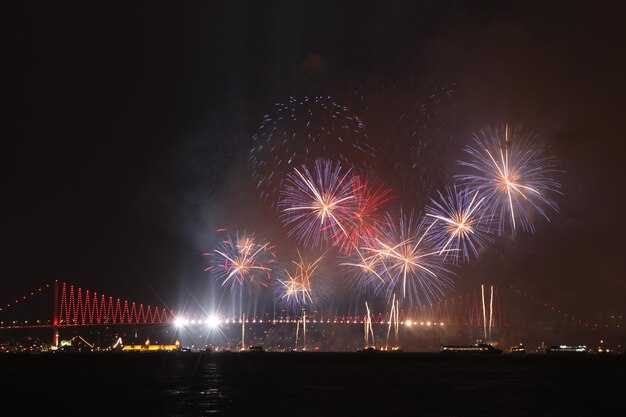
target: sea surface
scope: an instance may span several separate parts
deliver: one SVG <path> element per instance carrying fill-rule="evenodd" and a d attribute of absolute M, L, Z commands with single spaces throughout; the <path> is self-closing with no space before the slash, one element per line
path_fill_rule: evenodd
<path fill-rule="evenodd" d="M 622 415 L 626 407 L 626 355 L 599 355 L 499 354 L 449 355 L 438 353 L 373 352 L 351 353 L 298 352 L 284 353 L 262 352 L 119 352 L 84 353 L 0 354 L 0 415 L 5 416 L 186 416 L 540 416 L 603 416 Z"/>

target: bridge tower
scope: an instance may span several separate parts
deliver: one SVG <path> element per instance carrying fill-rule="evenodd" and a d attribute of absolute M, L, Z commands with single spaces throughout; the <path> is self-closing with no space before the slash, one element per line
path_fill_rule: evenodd
<path fill-rule="evenodd" d="M 58 280 L 55 280 L 53 288 L 53 324 L 52 328 L 53 330 L 53 337 L 52 344 L 56 347 L 58 347 L 59 337 L 59 333 L 58 329 L 59 321 L 58 312 L 59 314 L 58 301 L 58 295 L 59 291 L 58 286 Z"/>

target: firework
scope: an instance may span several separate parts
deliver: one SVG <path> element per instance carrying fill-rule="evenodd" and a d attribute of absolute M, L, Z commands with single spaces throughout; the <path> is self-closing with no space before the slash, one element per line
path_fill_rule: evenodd
<path fill-rule="evenodd" d="M 305 261 L 298 250 L 298 260 L 292 260 L 293 269 L 292 271 L 285 269 L 284 272 L 285 278 L 277 280 L 276 289 L 276 294 L 280 304 L 295 312 L 307 306 L 317 305 L 322 302 L 326 294 L 322 287 L 317 280 L 314 280 L 315 273 L 324 257 L 324 255 L 318 257 L 315 261 L 311 262 Z"/>
<path fill-rule="evenodd" d="M 372 324 L 372 315 L 367 302 L 365 302 L 366 311 L 366 315 L 364 318 L 364 342 L 365 340 L 364 347 L 366 349 L 371 348 L 375 348 L 375 342 Z M 371 336 L 371 344 L 370 341 L 370 334 Z"/>
<path fill-rule="evenodd" d="M 432 226 L 428 235 L 429 239 L 445 258 L 450 257 L 453 261 L 464 260 L 469 260 L 470 254 L 477 256 L 479 248 L 485 245 L 490 239 L 488 234 L 489 222 L 488 215 L 484 215 L 483 206 L 485 198 L 479 195 L 478 191 L 471 191 L 466 188 L 459 190 L 455 187 L 446 189 L 447 193 L 445 196 L 439 191 L 439 200 L 431 199 L 431 205 L 426 207 L 426 219 Z M 443 252 L 447 249 L 454 249 L 450 252 Z"/>
<path fill-rule="evenodd" d="M 394 328 L 395 338 L 395 346 L 391 349 L 396 351 L 399 347 L 399 313 L 399 305 L 394 293 L 391 303 L 391 309 L 389 315 L 388 328 L 385 346 L 385 350 L 389 350 L 389 340 L 391 332 L 392 327 Z"/>
<path fill-rule="evenodd" d="M 298 310 L 298 307 L 313 303 L 311 291 L 310 283 L 302 280 L 299 276 L 292 276 L 288 271 L 284 271 L 288 278 L 278 280 L 278 287 L 277 291 L 281 304 L 287 307 L 291 310 Z"/>
<path fill-rule="evenodd" d="M 356 287 L 363 292 L 367 292 L 369 289 L 379 287 L 377 286 L 385 283 L 383 276 L 385 276 L 384 266 L 382 262 L 382 257 L 376 253 L 370 253 L 367 248 L 363 249 L 355 247 L 354 251 L 344 261 L 339 263 L 339 265 L 346 268 L 349 278 L 349 286 Z M 372 241 L 369 245 L 375 245 L 376 241 Z"/>
<path fill-rule="evenodd" d="M 272 266 L 276 257 L 269 242 L 257 240 L 253 234 L 237 233 L 235 237 L 227 236 L 224 240 L 220 241 L 214 251 L 203 254 L 212 258 L 212 263 L 204 271 L 214 270 L 223 287 L 229 286 L 233 288 L 267 286 L 267 282 L 271 277 Z"/>
<path fill-rule="evenodd" d="M 361 241 L 371 241 L 379 235 L 381 225 L 384 221 L 384 217 L 381 213 L 383 206 L 391 199 L 390 194 L 390 189 L 380 186 L 377 188 L 373 187 L 365 180 L 360 176 L 355 175 L 352 182 L 353 186 L 354 203 L 352 206 L 352 210 L 348 215 L 348 222 L 346 222 L 345 233 L 341 231 L 334 236 L 334 245 L 339 247 L 343 253 L 350 254 L 357 248 Z"/>
<path fill-rule="evenodd" d="M 387 222 L 380 237 L 375 239 L 369 246 L 362 247 L 357 254 L 359 258 L 354 262 L 344 262 L 343 265 L 350 266 L 357 268 L 356 278 L 360 280 L 357 284 L 360 288 L 373 290 L 376 294 L 385 293 L 388 299 L 392 299 L 393 294 L 397 293 L 400 301 L 405 301 L 412 305 L 418 305 L 425 301 L 430 302 L 443 296 L 444 289 L 452 286 L 452 280 L 448 277 L 451 273 L 446 267 L 443 261 L 443 254 L 454 251 L 454 249 L 440 249 L 433 247 L 425 237 L 429 231 L 424 222 L 417 222 L 412 214 L 407 216 L 401 213 L 398 224 L 394 221 L 391 215 L 387 214 Z"/>
<path fill-rule="evenodd" d="M 519 128 L 510 128 L 506 124 L 503 129 L 487 129 L 474 136 L 474 145 L 466 147 L 465 151 L 470 157 L 469 161 L 459 161 L 459 164 L 468 168 L 469 173 L 455 176 L 460 182 L 484 196 L 487 213 L 492 216 L 500 234 L 510 229 L 513 236 L 518 228 L 528 232 L 534 232 L 532 217 L 534 211 L 549 220 L 546 209 L 558 210 L 557 204 L 550 196 L 556 193 L 560 195 L 560 186 L 550 175 L 556 172 L 554 160 L 544 154 L 545 148 L 535 142 L 534 135 Z"/>
<path fill-rule="evenodd" d="M 253 179 L 263 201 L 268 201 L 274 206 L 282 187 L 286 175 L 292 172 L 293 168 L 311 164 L 316 160 L 322 158 L 331 158 L 337 160 L 346 166 L 352 166 L 352 161 L 356 161 L 358 167 L 363 168 L 369 167 L 376 158 L 376 153 L 366 133 L 364 124 L 345 107 L 337 103 L 330 97 L 315 96 L 297 99 L 292 97 L 284 103 L 277 103 L 273 112 L 264 116 L 258 129 L 252 138 L 253 145 L 249 153 Z"/>
<path fill-rule="evenodd" d="M 355 211 L 356 203 L 354 184 L 354 177 L 350 175 L 351 169 L 343 171 L 340 165 L 327 160 L 316 161 L 313 172 L 310 172 L 306 166 L 294 170 L 287 177 L 285 186 L 281 193 L 279 205 L 282 220 L 284 225 L 289 228 L 288 234 L 293 237 L 304 245 L 323 246 L 327 243 L 332 243 L 340 233 L 348 237 L 348 225 L 351 215 Z"/>

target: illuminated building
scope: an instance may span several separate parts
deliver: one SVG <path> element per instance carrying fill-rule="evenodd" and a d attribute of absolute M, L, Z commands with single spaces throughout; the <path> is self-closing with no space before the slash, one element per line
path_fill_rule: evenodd
<path fill-rule="evenodd" d="M 127 345 L 123 345 L 122 350 L 125 351 L 139 351 L 143 352 L 150 351 L 180 351 L 180 343 L 177 339 L 174 344 L 150 344 L 150 340 L 148 338 L 144 344 L 140 344 L 134 345 L 135 344 Z"/>

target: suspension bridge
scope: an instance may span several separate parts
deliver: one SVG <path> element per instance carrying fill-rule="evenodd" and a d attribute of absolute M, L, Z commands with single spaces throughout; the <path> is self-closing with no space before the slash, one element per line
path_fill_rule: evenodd
<path fill-rule="evenodd" d="M 119 298 L 82 287 L 72 283 L 55 281 L 33 290 L 0 305 L 0 329 L 52 328 L 53 344 L 58 345 L 59 329 L 86 326 L 119 326 L 130 325 L 137 326 L 211 323 L 216 321 L 222 323 L 267 323 L 278 325 L 285 323 L 296 323 L 302 318 L 298 317 L 265 315 L 260 317 L 209 317 L 203 314 L 176 311 L 166 306 L 151 305 L 132 300 Z M 359 324 L 370 323 L 386 324 L 394 320 L 403 325 L 466 326 L 498 329 L 507 326 L 506 310 L 501 292 L 498 286 L 481 286 L 468 293 L 406 309 L 398 309 L 394 315 L 393 310 L 365 315 L 317 315 L 307 317 L 307 323 L 344 324 Z M 51 313 L 48 318 L 31 321 L 11 320 L 11 314 L 18 305 L 31 305 L 40 303 L 49 304 Z M 526 293 L 521 289 L 510 286 L 508 292 L 522 297 L 553 314 L 557 314 L 577 325 L 589 327 L 597 326 L 574 317 Z"/>

